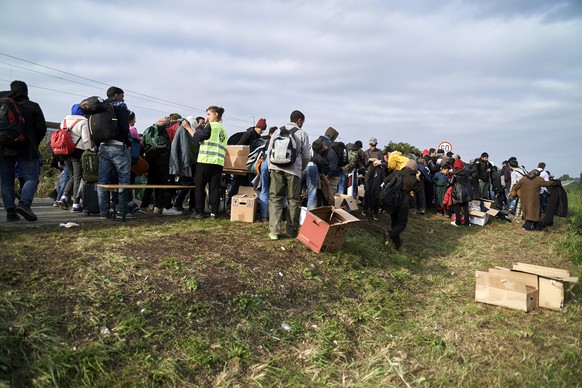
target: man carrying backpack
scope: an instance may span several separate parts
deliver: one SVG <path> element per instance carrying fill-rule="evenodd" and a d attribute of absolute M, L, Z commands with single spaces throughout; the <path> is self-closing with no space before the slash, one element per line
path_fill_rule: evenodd
<path fill-rule="evenodd" d="M 111 124 L 116 126 L 115 134 L 109 138 L 99 142 L 95 141 L 99 148 L 99 165 L 98 184 L 130 184 L 131 162 L 131 154 L 129 150 L 131 144 L 129 126 L 129 111 L 124 101 L 124 91 L 118 87 L 112 86 L 107 91 L 107 99 L 103 103 L 112 105 L 115 119 L 109 117 L 110 123 L 106 123 L 101 120 L 97 120 L 96 114 L 89 117 L 89 124 L 93 137 L 97 131 L 102 130 L 98 126 Z M 109 212 L 110 199 L 108 190 L 98 187 L 98 199 L 100 210 L 100 217 L 103 219 L 112 217 Z M 119 195 L 119 209 L 121 210 L 125 204 L 124 195 Z M 92 127 L 92 123 L 95 123 L 95 127 Z M 121 188 L 119 192 L 124 191 Z"/>
<path fill-rule="evenodd" d="M 390 214 L 391 220 L 391 224 L 386 233 L 386 243 L 390 240 L 396 249 L 400 249 L 402 243 L 399 235 L 404 231 L 407 225 L 410 199 L 410 192 L 418 193 L 420 182 L 420 173 L 418 170 L 417 162 L 411 159 L 410 159 L 402 169 L 396 169 L 385 178 L 384 184 L 388 184 L 396 175 L 402 175 L 402 199 L 400 205 L 395 208 Z"/>
<path fill-rule="evenodd" d="M 277 240 L 282 232 L 282 219 L 285 197 L 288 203 L 286 218 L 287 222 L 286 229 L 286 234 L 293 238 L 298 235 L 301 199 L 301 178 L 302 172 L 309 162 L 309 135 L 301 129 L 306 118 L 302 112 L 295 110 L 290 114 L 290 123 L 276 130 L 271 138 L 267 152 L 269 161 L 270 177 L 269 206 L 269 237 L 273 240 Z"/>
<path fill-rule="evenodd" d="M 40 155 L 38 148 L 41 141 L 44 137 L 47 129 L 44 115 L 39 105 L 28 98 L 28 87 L 24 81 L 13 81 L 10 85 L 11 93 L 2 93 L 1 98 L 10 96 L 21 112 L 19 119 L 24 119 L 18 125 L 23 136 L 19 136 L 19 141 L 10 141 L 0 144 L 0 176 L 3 202 L 7 215 L 7 221 L 18 221 L 21 215 L 28 221 L 36 221 L 37 217 L 30 208 L 39 183 L 40 165 Z M 17 164 L 23 183 L 19 203 L 15 207 L 16 194 L 14 188 L 15 173 Z M 0 131 L 4 130 L 4 125 L 8 125 L 4 117 L 0 117 Z M 2 102 L 10 102 L 3 99 Z"/>

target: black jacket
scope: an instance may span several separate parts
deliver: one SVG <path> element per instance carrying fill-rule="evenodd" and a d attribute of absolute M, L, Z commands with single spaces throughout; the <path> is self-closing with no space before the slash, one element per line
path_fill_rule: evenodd
<path fill-rule="evenodd" d="M 32 160 L 41 158 L 38 149 L 40 143 L 46 134 L 47 128 L 43 112 L 39 105 L 35 102 L 29 100 L 28 96 L 18 96 L 12 97 L 20 106 L 25 122 L 25 133 L 26 141 L 19 143 L 0 145 L 0 157 L 14 157 L 18 160 Z M 9 93 L 2 93 L 2 96 L 9 94 Z"/>
<path fill-rule="evenodd" d="M 334 177 L 339 176 L 340 172 L 340 168 L 338 164 L 338 156 L 336 152 L 330 147 L 327 150 L 319 154 L 315 154 L 312 158 L 311 161 L 315 163 L 318 169 L 318 172 L 323 174 L 329 177 Z"/>
<path fill-rule="evenodd" d="M 467 165 L 463 168 L 452 173 L 452 177 L 451 182 L 453 186 L 452 195 L 452 203 L 454 204 L 467 203 L 477 198 L 474 191 L 473 185 L 471 179 L 471 175 L 473 166 Z"/>
<path fill-rule="evenodd" d="M 259 144 L 259 143 L 263 144 L 260 142 L 261 136 L 260 134 L 256 132 L 256 131 L 253 126 L 247 130 L 241 137 L 237 143 L 237 145 L 246 145 L 250 146 L 250 151 L 252 152 Z"/>
<path fill-rule="evenodd" d="M 413 170 L 408 167 L 405 167 L 400 170 L 394 170 L 384 179 L 384 183 L 387 184 L 392 180 L 392 178 L 398 174 L 403 176 L 403 184 L 402 191 L 406 193 L 412 192 L 418 192 L 420 189 L 420 183 L 416 177 L 416 170 Z"/>

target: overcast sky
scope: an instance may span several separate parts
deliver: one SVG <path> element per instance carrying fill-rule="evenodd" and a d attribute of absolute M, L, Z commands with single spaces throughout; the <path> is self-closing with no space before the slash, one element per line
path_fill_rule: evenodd
<path fill-rule="evenodd" d="M 212 104 L 225 107 L 224 125 L 229 133 L 241 131 L 263 116 L 270 126 L 287 124 L 291 110 L 300 109 L 306 116 L 305 128 L 312 141 L 332 125 L 345 143 L 377 137 L 382 146 L 390 141 L 410 143 L 422 150 L 448 140 L 464 160 L 476 158 L 485 150 L 496 165 L 513 155 L 529 170 L 544 160 L 551 174 L 580 176 L 582 164 L 582 0 L 503 0 L 447 1 L 421 0 L 392 1 L 384 0 L 304 1 L 296 0 L 230 1 L 78 1 L 53 1 L 3 1 L 0 7 L 0 89 L 8 89 L 10 80 L 19 79 L 28 83 L 30 98 L 42 105 L 47 121 L 60 121 L 73 104 L 90 95 L 104 95 L 108 85 L 124 88 L 127 105 L 136 112 L 139 132 L 168 113 L 199 116 Z"/>

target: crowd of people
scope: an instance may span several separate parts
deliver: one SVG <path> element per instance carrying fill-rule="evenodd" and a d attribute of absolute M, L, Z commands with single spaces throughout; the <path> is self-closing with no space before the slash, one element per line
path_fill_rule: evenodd
<path fill-rule="evenodd" d="M 253 127 L 229 137 L 222 123 L 223 107 L 211 106 L 206 110 L 206 117 L 182 116 L 175 113 L 163 117 L 139 134 L 135 126 L 137 116 L 125 105 L 123 89 L 110 87 L 103 105 L 111 108 L 106 125 L 112 134 L 96 142 L 101 117 L 89 109 L 87 100 L 74 105 L 62 121 L 61 128 L 68 129 L 75 146 L 71 154 L 54 156 L 53 165 L 62 169 L 53 194 L 54 206 L 74 212 L 83 210 L 89 199 L 83 197 L 84 176 L 82 159 L 84 152 L 98 155 L 98 184 L 132 184 L 139 176 L 135 166 L 139 163 L 147 165 L 147 183 L 154 185 L 192 185 L 189 189 L 156 188 L 144 190 L 139 206 L 134 195 L 118 195 L 98 187 L 98 215 L 105 220 L 115 218 L 116 212 L 129 210 L 129 215 L 141 212 L 164 216 L 188 215 L 195 219 L 218 216 L 221 199 L 225 196 L 225 212 L 229 214 L 231 199 L 242 186 L 253 186 L 258 191 L 259 221 L 268 223 L 268 237 L 275 240 L 285 236 L 297 237 L 302 203 L 308 210 L 324 205 L 333 205 L 335 193 L 348 194 L 358 199 L 363 183 L 362 216 L 377 222 L 383 209 L 380 199 L 382 188 L 400 177 L 402 198 L 395 208 L 390 210 L 390 223 L 386 229 L 386 241 L 399 250 L 402 243 L 400 236 L 407 224 L 409 213 L 422 215 L 431 210 L 450 217 L 453 226 L 470 226 L 470 204 L 477 199 L 493 200 L 496 207 L 515 220 L 521 219 L 525 230 L 541 230 L 552 223 L 553 214 L 561 213 L 559 199 L 564 197 L 558 181 L 552 179 L 543 162 L 528 173 L 513 156 L 503 162 L 500 169 L 491 163 L 487 153 L 467 162 L 458 155 L 431 148 L 415 154 L 378 146 L 377 138 L 371 137 L 365 150 L 360 140 L 346 144 L 336 141 L 340 133 L 331 126 L 312 142 L 302 127 L 307 118 L 298 110 L 291 112 L 288 125 L 267 127 L 267 120 L 261 117 Z M 30 222 L 38 219 L 30 208 L 38 185 L 40 154 L 37 149 L 46 132 L 46 125 L 40 106 L 29 100 L 26 83 L 13 80 L 10 91 L 2 95 L 11 96 L 20 106 L 24 120 L 24 139 L 0 143 L 0 160 L 3 202 L 8 221 L 18 221 L 21 215 Z M 252 156 L 248 172 L 231 174 L 223 169 L 228 145 L 248 145 Z M 14 190 L 14 178 L 20 180 L 20 192 Z M 550 192 L 557 203 L 548 208 Z M 552 213 L 543 219 L 543 213 Z"/>

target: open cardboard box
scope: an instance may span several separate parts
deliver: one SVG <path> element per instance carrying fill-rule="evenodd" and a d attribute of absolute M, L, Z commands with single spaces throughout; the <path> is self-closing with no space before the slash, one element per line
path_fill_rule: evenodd
<path fill-rule="evenodd" d="M 537 283 L 537 278 L 535 275 L 514 273 L 507 269 L 500 269 L 492 268 L 487 271 L 476 271 L 476 277 L 475 300 L 479 302 L 501 306 L 528 312 L 534 309 L 538 306 L 539 293 Z"/>
<path fill-rule="evenodd" d="M 349 211 L 354 211 L 358 210 L 358 207 L 356 199 L 349 195 L 341 194 L 335 194 L 334 200 L 335 202 L 335 208 L 339 208 L 344 209 L 344 210 L 349 209 Z"/>
<path fill-rule="evenodd" d="M 360 220 L 344 210 L 335 208 L 331 206 L 324 206 L 307 211 L 305 218 L 297 236 L 297 240 L 301 242 L 315 252 L 322 252 L 336 250 L 342 246 L 346 238 L 349 225 Z"/>
<path fill-rule="evenodd" d="M 527 311 L 540 307 L 559 311 L 564 305 L 572 287 L 579 279 L 575 277 L 571 277 L 569 272 L 565 270 L 522 263 L 517 263 L 512 269 L 504 268 L 490 268 L 488 272 L 476 271 L 476 278 L 475 301 Z"/>
<path fill-rule="evenodd" d="M 254 222 L 256 213 L 258 206 L 258 199 L 253 187 L 241 186 L 239 188 L 238 194 L 233 196 L 231 202 L 231 221 Z"/>
<path fill-rule="evenodd" d="M 226 147 L 226 151 L 224 163 L 224 169 L 235 170 L 241 170 L 246 171 L 247 169 L 246 165 L 248 157 L 250 150 L 250 146 L 244 145 L 230 145 Z"/>
<path fill-rule="evenodd" d="M 567 300 L 570 291 L 574 284 L 578 282 L 578 277 L 571 277 L 569 271 L 560 269 L 521 263 L 513 265 L 513 272 L 537 275 L 539 292 L 539 307 L 555 310 L 561 310 Z"/>

